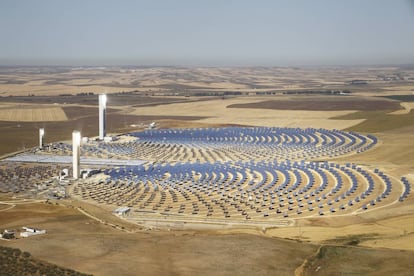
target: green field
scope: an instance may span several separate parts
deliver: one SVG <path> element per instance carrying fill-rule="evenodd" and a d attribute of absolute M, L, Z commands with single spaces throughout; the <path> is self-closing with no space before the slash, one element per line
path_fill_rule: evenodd
<path fill-rule="evenodd" d="M 393 99 L 391 100 L 396 100 L 404 102 L 414 102 L 414 95 L 391 95 L 389 96 L 382 96 L 382 98 Z"/>

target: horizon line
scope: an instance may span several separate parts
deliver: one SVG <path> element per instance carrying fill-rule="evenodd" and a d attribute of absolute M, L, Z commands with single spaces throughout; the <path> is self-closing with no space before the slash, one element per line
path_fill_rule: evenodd
<path fill-rule="evenodd" d="M 149 68 L 153 67 L 176 68 L 316 68 L 320 67 L 324 68 L 341 67 L 404 67 L 408 66 L 409 67 L 414 66 L 414 62 L 398 63 L 374 63 L 358 64 L 340 64 L 342 63 L 334 64 L 308 64 L 274 65 L 266 65 L 254 64 L 248 65 L 238 64 L 224 64 L 218 65 L 204 64 L 170 64 L 166 63 L 154 64 L 133 64 L 135 63 L 127 64 L 104 64 L 106 63 L 100 64 L 52 64 L 35 64 L 37 63 L 29 64 L 0 64 L 0 68 L 16 68 L 20 67 L 24 68 L 35 67 L 42 68 L 52 67 L 73 68 L 80 67 L 91 68 L 106 67 L 104 68 L 118 67 L 122 68 L 124 67 Z"/>

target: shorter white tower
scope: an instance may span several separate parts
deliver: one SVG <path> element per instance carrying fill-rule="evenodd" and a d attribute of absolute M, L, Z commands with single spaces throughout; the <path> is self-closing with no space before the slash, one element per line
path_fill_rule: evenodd
<path fill-rule="evenodd" d="M 43 142 L 45 131 L 44 133 L 44 128 L 39 128 L 39 148 L 43 148 L 44 143 Z"/>
<path fill-rule="evenodd" d="M 80 174 L 80 150 L 81 134 L 80 132 L 75 130 L 72 134 L 72 141 L 73 161 L 73 177 L 74 179 L 78 179 Z"/>
<path fill-rule="evenodd" d="M 103 140 L 106 135 L 106 107 L 107 97 L 105 94 L 101 94 L 100 96 L 99 94 L 99 139 L 102 140 Z"/>

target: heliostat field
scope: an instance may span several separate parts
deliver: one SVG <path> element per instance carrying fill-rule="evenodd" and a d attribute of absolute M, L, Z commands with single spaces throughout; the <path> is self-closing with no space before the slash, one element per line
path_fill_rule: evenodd
<path fill-rule="evenodd" d="M 129 165 L 106 168 L 98 176 L 78 182 L 73 188 L 72 195 L 80 199 L 114 207 L 125 206 L 132 210 L 129 215 L 130 219 L 146 217 L 176 220 L 184 219 L 229 220 L 269 221 L 291 217 L 346 215 L 364 212 L 403 201 L 410 191 L 409 183 L 405 178 L 395 179 L 376 168 L 349 163 L 340 164 L 328 160 L 338 156 L 358 154 L 370 149 L 378 142 L 375 136 L 335 130 L 286 128 L 238 127 L 223 128 L 172 129 L 158 130 L 150 130 L 130 134 L 113 143 L 99 143 L 95 148 L 84 144 L 82 151 L 106 156 L 110 158 L 139 159 L 148 161 L 140 165 Z"/>

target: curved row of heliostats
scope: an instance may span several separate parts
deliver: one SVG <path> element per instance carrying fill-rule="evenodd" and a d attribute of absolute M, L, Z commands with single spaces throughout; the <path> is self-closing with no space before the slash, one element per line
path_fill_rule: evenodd
<path fill-rule="evenodd" d="M 36 193 L 39 186 L 47 185 L 49 181 L 57 176 L 61 172 L 64 167 L 60 165 L 52 164 L 54 165 L 43 165 L 29 166 L 19 163 L 12 162 L 10 163 L 2 163 L 0 167 L 0 192 L 7 193 L 11 192 L 14 193 L 30 193 L 34 189 L 33 193 Z"/>
<path fill-rule="evenodd" d="M 121 157 L 146 160 L 173 162 L 210 162 L 223 161 L 288 159 L 293 160 L 309 160 L 334 157 L 343 155 L 363 152 L 374 146 L 377 142 L 377 138 L 371 135 L 365 136 L 360 134 L 334 130 L 286 128 L 273 128 L 257 127 L 253 128 L 233 127 L 225 128 L 176 129 L 156 130 L 149 130 L 142 132 L 132 133 L 128 135 L 137 138 L 128 142 L 112 143 L 84 144 L 81 150 L 83 156 Z M 61 143 L 51 146 L 59 152 L 71 153 L 71 145 Z"/>
<path fill-rule="evenodd" d="M 250 128 L 232 127 L 223 128 L 168 130 L 152 130 L 129 134 L 137 139 L 124 143 L 98 144 L 99 152 L 132 158 L 152 160 L 152 163 L 139 166 L 129 166 L 105 170 L 106 178 L 98 183 L 86 182 L 74 188 L 74 194 L 84 199 L 89 199 L 104 204 L 133 207 L 137 211 L 158 215 L 181 216 L 185 215 L 218 218 L 268 219 L 274 217 L 308 216 L 332 214 L 348 214 L 362 211 L 404 200 L 410 194 L 410 185 L 405 177 L 400 180 L 392 179 L 378 169 L 373 170 L 353 164 L 342 165 L 329 162 L 317 162 L 313 161 L 341 155 L 362 153 L 378 143 L 374 136 L 341 131 L 316 129 L 278 128 Z"/>
<path fill-rule="evenodd" d="M 147 166 L 130 166 L 114 169 L 108 169 L 104 172 L 108 177 L 97 185 L 96 183 L 84 184 L 73 191 L 84 199 L 91 199 L 103 204 L 111 204 L 119 206 L 127 206 L 152 213 L 199 215 L 220 218 L 263 218 L 312 215 L 323 215 L 329 213 L 339 213 L 344 214 L 373 208 L 377 205 L 391 204 L 397 199 L 403 201 L 409 192 L 409 183 L 402 185 L 378 170 L 371 171 L 352 164 L 341 165 L 333 163 L 303 162 L 247 162 L 237 162 L 154 164 Z"/>

